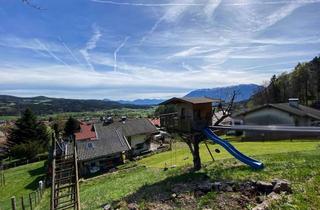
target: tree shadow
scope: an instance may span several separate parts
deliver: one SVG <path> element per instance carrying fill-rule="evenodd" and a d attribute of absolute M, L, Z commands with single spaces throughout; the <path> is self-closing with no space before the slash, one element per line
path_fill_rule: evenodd
<path fill-rule="evenodd" d="M 33 169 L 28 171 L 28 173 L 33 177 L 37 177 L 34 180 L 27 185 L 26 184 L 25 189 L 33 190 L 37 190 L 37 189 L 39 186 L 39 182 L 40 180 L 44 180 L 45 172 L 45 167 L 43 166 L 35 169 Z"/>

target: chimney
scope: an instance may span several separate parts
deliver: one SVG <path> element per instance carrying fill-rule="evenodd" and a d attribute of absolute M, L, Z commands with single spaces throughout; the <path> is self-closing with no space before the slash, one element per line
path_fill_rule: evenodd
<path fill-rule="evenodd" d="M 104 127 L 106 125 L 112 124 L 110 123 L 113 123 L 113 118 L 111 117 L 107 117 L 107 118 L 103 123 Z"/>
<path fill-rule="evenodd" d="M 122 123 L 125 123 L 127 119 L 127 117 L 126 116 L 122 116 L 121 119 Z"/>
<path fill-rule="evenodd" d="M 289 101 L 289 106 L 296 108 L 299 108 L 299 99 L 297 98 L 289 98 L 288 103 Z"/>

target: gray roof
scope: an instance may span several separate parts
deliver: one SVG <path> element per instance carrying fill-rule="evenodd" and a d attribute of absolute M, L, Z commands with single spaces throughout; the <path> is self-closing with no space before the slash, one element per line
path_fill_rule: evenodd
<path fill-rule="evenodd" d="M 97 140 L 80 140 L 76 142 L 77 146 L 78 156 L 79 160 L 86 160 L 110 155 L 121 152 L 130 150 L 131 149 L 125 137 L 142 134 L 152 134 L 158 132 L 157 128 L 152 124 L 149 120 L 141 118 L 142 119 L 126 119 L 125 123 L 121 122 L 115 122 L 108 125 L 104 125 L 101 123 L 94 124 L 94 128 L 97 136 Z"/>
<path fill-rule="evenodd" d="M 161 103 L 160 105 L 172 104 L 181 102 L 194 104 L 211 103 L 215 102 L 219 102 L 222 100 L 218 99 L 213 99 L 205 97 L 185 97 L 179 98 L 175 97 Z"/>
<path fill-rule="evenodd" d="M 315 119 L 320 120 L 320 111 L 316 109 L 299 104 L 298 107 L 295 107 L 291 106 L 287 103 L 279 103 L 275 104 L 266 104 L 249 110 L 243 111 L 245 112 L 238 113 L 233 116 L 237 117 L 243 115 L 265 108 L 269 107 L 273 108 L 290 113 L 291 114 L 296 115 L 302 117 L 309 117 Z"/>

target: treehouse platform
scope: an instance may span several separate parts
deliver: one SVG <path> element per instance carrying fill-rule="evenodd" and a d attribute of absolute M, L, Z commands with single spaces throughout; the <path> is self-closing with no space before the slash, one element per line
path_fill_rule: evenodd
<path fill-rule="evenodd" d="M 173 132 L 186 133 L 192 133 L 201 131 L 205 128 L 212 125 L 212 118 L 213 114 L 212 107 L 212 103 L 216 102 L 220 102 L 220 100 L 212 99 L 204 97 L 189 97 L 177 98 L 175 97 L 161 103 L 160 105 L 164 105 L 168 108 L 165 110 L 175 110 L 172 112 L 164 113 L 160 115 L 161 125 L 169 131 Z"/>

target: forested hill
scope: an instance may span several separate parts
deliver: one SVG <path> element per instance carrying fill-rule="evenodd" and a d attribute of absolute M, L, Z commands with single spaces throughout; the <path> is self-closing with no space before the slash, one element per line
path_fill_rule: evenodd
<path fill-rule="evenodd" d="M 300 103 L 318 108 L 320 108 L 320 55 L 308 62 L 302 63 L 298 63 L 296 67 L 289 73 L 285 72 L 279 75 L 273 75 L 267 87 L 262 89 L 258 92 L 252 96 L 249 103 L 255 105 L 259 105 L 267 103 L 276 103 L 287 102 L 288 98 L 294 97 L 295 98 L 299 98 Z"/>
<path fill-rule="evenodd" d="M 42 96 L 34 97 L 18 97 L 6 95 L 0 95 L 0 115 L 18 115 L 24 110 L 28 107 L 32 109 L 35 114 L 50 114 L 66 112 L 96 111 L 115 108 L 143 108 L 143 106 L 132 105 L 126 104 L 121 104 L 117 102 L 112 101 L 96 100 L 69 99 L 59 98 L 51 98 Z"/>

